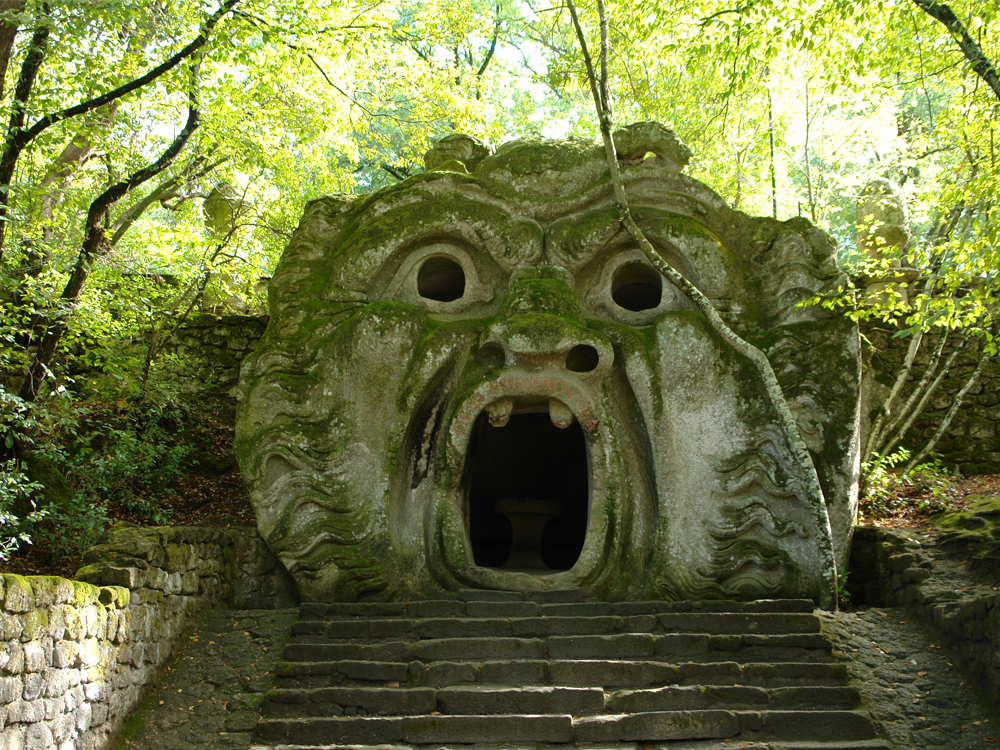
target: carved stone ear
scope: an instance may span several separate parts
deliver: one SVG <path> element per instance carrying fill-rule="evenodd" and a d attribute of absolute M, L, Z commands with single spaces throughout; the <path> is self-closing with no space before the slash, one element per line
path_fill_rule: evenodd
<path fill-rule="evenodd" d="M 448 162 L 460 162 L 471 173 L 482 160 L 493 154 L 494 150 L 490 145 L 476 138 L 463 134 L 451 134 L 437 141 L 434 145 L 424 156 L 425 169 L 429 171 L 436 170 L 449 170 Z M 457 171 L 452 164 L 450 171 Z"/>
<path fill-rule="evenodd" d="M 675 133 L 656 121 L 644 121 L 625 126 L 614 132 L 613 138 L 618 158 L 623 168 L 642 165 L 663 168 L 680 173 L 688 163 L 692 154 L 690 150 L 678 137 Z M 649 153 L 653 154 L 653 158 L 646 158 Z"/>

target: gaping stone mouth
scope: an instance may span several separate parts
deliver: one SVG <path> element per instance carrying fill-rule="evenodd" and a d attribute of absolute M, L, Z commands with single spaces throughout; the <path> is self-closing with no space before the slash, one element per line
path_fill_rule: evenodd
<path fill-rule="evenodd" d="M 583 428 L 571 410 L 562 400 L 533 395 L 498 399 L 483 406 L 470 431 L 462 481 L 465 521 L 475 565 L 505 571 L 543 575 L 572 568 L 580 556 L 587 533 L 591 485 L 589 456 Z"/>

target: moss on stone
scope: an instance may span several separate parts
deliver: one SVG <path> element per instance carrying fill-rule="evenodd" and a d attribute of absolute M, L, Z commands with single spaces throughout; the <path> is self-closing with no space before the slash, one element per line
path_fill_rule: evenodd
<path fill-rule="evenodd" d="M 1000 496 L 980 496 L 969 504 L 966 510 L 939 514 L 932 517 L 931 522 L 940 532 L 939 541 L 942 545 L 966 547 L 965 553 L 974 561 L 991 569 L 1000 569 L 997 553 L 1000 548 Z"/>

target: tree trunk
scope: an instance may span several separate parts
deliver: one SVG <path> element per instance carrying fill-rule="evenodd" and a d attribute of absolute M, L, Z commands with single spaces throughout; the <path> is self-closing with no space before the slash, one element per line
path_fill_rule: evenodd
<path fill-rule="evenodd" d="M 192 101 L 185 126 L 156 162 L 134 173 L 128 178 L 108 188 L 91 204 L 85 224 L 83 244 L 72 273 L 61 295 L 63 307 L 56 318 L 47 320 L 33 361 L 21 385 L 18 396 L 25 401 L 34 401 L 46 376 L 50 373 L 50 366 L 57 347 L 68 326 L 68 313 L 73 309 L 96 260 L 106 254 L 112 246 L 106 237 L 107 229 L 104 220 L 109 209 L 125 195 L 168 167 L 182 150 L 199 123 L 200 113 L 192 91 Z"/>
<path fill-rule="evenodd" d="M 713 330 L 732 348 L 750 360 L 760 374 L 767 392 L 776 410 L 793 458 L 799 468 L 803 485 L 819 532 L 816 541 L 829 565 L 824 574 L 824 590 L 820 595 L 820 606 L 835 608 L 837 600 L 837 571 L 830 524 L 818 475 L 770 363 L 762 352 L 730 329 L 707 297 L 685 277 L 659 256 L 631 215 L 612 135 L 612 117 L 610 93 L 608 86 L 608 29 L 603 0 L 597 0 L 601 37 L 600 78 L 596 75 L 573 0 L 566 0 L 587 68 L 592 95 L 597 111 L 613 188 L 618 205 L 620 220 L 653 266 L 687 296 L 705 317 Z"/>
<path fill-rule="evenodd" d="M 14 43 L 19 27 L 18 23 L 7 20 L 0 23 L 0 101 L 4 97 L 6 76 Z M 23 10 L 25 6 L 25 0 L 0 0 L 0 14 L 16 13 Z"/>

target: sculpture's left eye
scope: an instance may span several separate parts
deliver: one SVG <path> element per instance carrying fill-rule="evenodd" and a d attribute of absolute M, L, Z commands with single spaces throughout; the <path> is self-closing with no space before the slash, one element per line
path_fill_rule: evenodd
<path fill-rule="evenodd" d="M 662 277 L 656 270 L 647 265 L 637 262 L 622 264 L 616 270 L 612 278 L 611 293 L 613 301 L 620 307 L 628 311 L 637 312 L 659 308 L 662 299 L 663 289 Z"/>
<path fill-rule="evenodd" d="M 453 258 L 446 256 L 431 256 L 422 261 L 417 276 L 417 289 L 419 296 L 425 299 L 443 302 L 449 302 L 460 299 L 465 294 L 466 280 L 465 273 L 461 265 Z"/>

